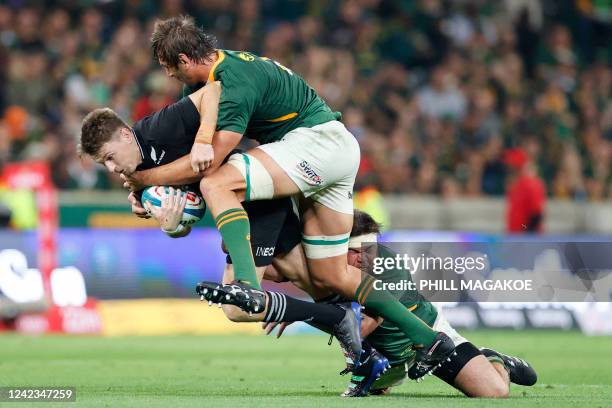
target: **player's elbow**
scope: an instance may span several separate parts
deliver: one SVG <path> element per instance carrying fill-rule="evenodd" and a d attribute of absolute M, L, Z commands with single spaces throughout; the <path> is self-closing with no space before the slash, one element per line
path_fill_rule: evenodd
<path fill-rule="evenodd" d="M 224 313 L 229 320 L 233 322 L 245 322 L 250 321 L 248 314 L 237 307 L 232 305 L 222 305 L 222 309 Z"/>

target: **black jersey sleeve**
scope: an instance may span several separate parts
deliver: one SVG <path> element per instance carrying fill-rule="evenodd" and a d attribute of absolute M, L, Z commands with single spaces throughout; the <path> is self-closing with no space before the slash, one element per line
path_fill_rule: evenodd
<path fill-rule="evenodd" d="M 139 121 L 134 126 L 135 131 L 140 133 L 145 141 L 159 147 L 174 147 L 178 145 L 192 145 L 196 134 L 200 124 L 200 116 L 197 109 L 189 97 L 185 97 L 175 103 L 171 104 Z"/>

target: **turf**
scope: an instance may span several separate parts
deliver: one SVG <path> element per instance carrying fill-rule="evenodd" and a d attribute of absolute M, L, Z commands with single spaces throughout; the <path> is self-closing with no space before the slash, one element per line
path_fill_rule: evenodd
<path fill-rule="evenodd" d="M 50 336 L 44 337 L 0 336 L 0 386 L 74 386 L 77 390 L 77 402 L 72 404 L 12 404 L 8 406 L 40 406 L 172 407 L 191 406 L 250 407 L 261 406 L 308 407 L 318 406 L 417 407 L 463 406 L 546 407 L 608 407 L 612 398 L 612 339 L 604 337 L 587 337 L 575 332 L 485 332 L 465 333 L 475 344 L 491 346 L 527 359 L 537 368 L 540 380 L 535 387 L 512 387 L 510 399 L 504 400 L 471 400 L 431 376 L 422 384 L 405 383 L 388 396 L 346 400 L 339 397 L 349 378 L 336 375 L 343 363 L 337 345 L 328 348 L 325 337 L 318 336 L 288 336 L 279 340 L 257 336 L 165 337 L 124 337 L 118 338 Z"/>

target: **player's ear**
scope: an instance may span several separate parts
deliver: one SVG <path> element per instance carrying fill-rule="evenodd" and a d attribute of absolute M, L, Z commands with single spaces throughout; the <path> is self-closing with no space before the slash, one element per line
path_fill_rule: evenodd
<path fill-rule="evenodd" d="M 121 127 L 119 131 L 119 135 L 120 139 L 129 143 L 131 143 L 133 138 L 133 136 L 131 130 L 127 128 L 123 127 Z"/>
<path fill-rule="evenodd" d="M 179 65 L 182 64 L 186 65 L 190 65 L 192 62 L 192 61 L 187 55 L 183 53 L 179 53 L 178 57 L 179 61 Z"/>

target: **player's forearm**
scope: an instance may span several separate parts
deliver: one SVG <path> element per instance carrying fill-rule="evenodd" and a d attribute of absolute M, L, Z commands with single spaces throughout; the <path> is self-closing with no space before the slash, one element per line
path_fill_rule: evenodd
<path fill-rule="evenodd" d="M 198 102 L 198 109 L 200 113 L 200 126 L 196 135 L 195 143 L 201 143 L 212 144 L 214 134 L 215 134 L 218 115 L 218 107 L 220 98 L 221 90 L 219 82 L 215 82 L 206 86 Z"/>
<path fill-rule="evenodd" d="M 194 183 L 198 181 L 202 178 L 202 175 L 193 172 L 191 167 L 189 155 L 186 155 L 168 164 L 146 170 L 141 171 L 139 175 L 144 185 L 182 185 Z"/>
<path fill-rule="evenodd" d="M 204 175 L 208 175 L 220 167 L 224 159 L 238 144 L 242 135 L 235 132 L 227 131 L 218 131 L 212 145 L 214 150 L 214 159 L 212 164 L 203 174 L 194 172 L 191 165 L 190 155 L 188 154 L 170 163 L 150 169 L 137 172 L 134 176 L 139 184 L 143 186 L 160 185 L 183 185 L 198 182 Z"/>
<path fill-rule="evenodd" d="M 216 131 L 212 145 L 214 150 L 214 158 L 211 165 L 204 173 L 205 176 L 210 174 L 218 169 L 231 151 L 237 147 L 242 137 L 242 135 L 235 132 L 227 131 Z"/>

